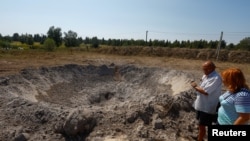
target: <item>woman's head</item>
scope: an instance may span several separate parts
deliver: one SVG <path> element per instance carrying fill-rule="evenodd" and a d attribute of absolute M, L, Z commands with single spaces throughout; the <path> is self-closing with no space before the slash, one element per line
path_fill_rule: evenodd
<path fill-rule="evenodd" d="M 231 68 L 227 69 L 221 72 L 221 76 L 224 84 L 228 89 L 229 91 L 234 93 L 238 91 L 242 88 L 248 88 L 243 72 L 240 69 L 236 68 Z"/>

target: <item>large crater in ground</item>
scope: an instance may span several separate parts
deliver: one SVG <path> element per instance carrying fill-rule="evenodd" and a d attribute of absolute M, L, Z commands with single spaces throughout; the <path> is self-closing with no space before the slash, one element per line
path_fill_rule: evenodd
<path fill-rule="evenodd" d="M 82 65 L 68 64 L 70 65 L 51 67 L 42 67 L 38 69 L 24 69 L 19 74 L 0 78 L 0 140 L 26 140 L 81 141 L 87 140 L 90 141 L 141 141 L 193 140 L 197 133 L 195 124 L 194 112 L 192 108 L 192 104 L 195 96 L 190 86 L 190 81 L 195 78 L 192 74 L 182 71 L 171 70 L 154 67 L 142 67 L 130 65 L 126 65 L 104 64 L 99 66 L 89 65 Z"/>

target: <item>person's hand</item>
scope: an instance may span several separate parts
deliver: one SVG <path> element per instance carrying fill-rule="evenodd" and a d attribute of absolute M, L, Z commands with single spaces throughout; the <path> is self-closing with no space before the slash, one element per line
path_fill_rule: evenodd
<path fill-rule="evenodd" d="M 193 88 L 197 87 L 197 83 L 193 81 L 192 80 L 191 85 Z"/>

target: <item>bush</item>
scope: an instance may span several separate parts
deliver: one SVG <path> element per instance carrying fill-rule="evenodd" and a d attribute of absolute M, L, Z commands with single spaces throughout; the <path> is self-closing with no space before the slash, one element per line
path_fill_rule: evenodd
<path fill-rule="evenodd" d="M 11 45 L 10 47 L 10 42 L 6 41 L 4 41 L 0 40 L 0 47 L 5 49 L 7 49 L 5 50 L 10 49 Z"/>
<path fill-rule="evenodd" d="M 54 50 L 56 47 L 55 41 L 53 39 L 49 38 L 48 37 L 45 41 L 43 47 L 44 45 L 45 50 L 50 51 L 54 51 Z"/>

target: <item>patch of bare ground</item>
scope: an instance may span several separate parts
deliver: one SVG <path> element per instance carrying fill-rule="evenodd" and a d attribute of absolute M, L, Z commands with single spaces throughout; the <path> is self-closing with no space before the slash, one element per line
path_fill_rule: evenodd
<path fill-rule="evenodd" d="M 190 141 L 195 140 L 197 133 L 195 114 L 192 108 L 192 103 L 195 97 L 194 92 L 190 86 L 190 80 L 199 80 L 202 74 L 201 65 L 205 59 L 183 59 L 171 57 L 162 57 L 139 55 L 117 55 L 113 54 L 88 52 L 79 50 L 61 51 L 50 52 L 34 51 L 21 51 L 1 52 L 0 59 L 0 140 L 6 141 L 13 140 L 17 141 L 22 140 L 36 141 L 40 140 L 55 141 L 133 141 Z M 230 67 L 237 67 L 243 70 L 249 83 L 250 77 L 250 69 L 248 64 L 215 61 L 219 72 L 224 69 Z"/>
<path fill-rule="evenodd" d="M 145 66 L 162 67 L 171 69 L 186 70 L 195 71 L 200 72 L 203 61 L 209 59 L 215 61 L 218 71 L 231 67 L 237 67 L 243 70 L 247 78 L 248 83 L 250 80 L 250 67 L 249 63 L 240 62 L 241 59 L 244 58 L 248 60 L 249 52 L 245 52 L 241 53 L 236 51 L 236 53 L 231 53 L 228 55 L 238 54 L 238 59 L 235 55 L 234 59 L 239 61 L 235 63 L 228 61 L 221 61 L 223 60 L 216 61 L 216 56 L 209 55 L 214 53 L 214 51 L 211 52 L 207 51 L 201 52 L 197 54 L 192 56 L 186 54 L 187 57 L 182 53 L 184 57 L 164 56 L 159 57 L 150 55 L 139 55 L 117 55 L 113 53 L 109 54 L 105 52 L 103 53 L 88 52 L 79 50 L 72 50 L 70 51 L 44 52 L 38 51 L 22 51 L 2 52 L 0 55 L 0 76 L 8 75 L 9 74 L 18 73 L 21 69 L 26 68 L 37 68 L 41 66 L 57 66 L 67 64 L 94 64 L 99 65 L 105 62 L 120 64 L 133 64 Z M 205 57 L 199 59 L 200 54 L 207 54 L 203 56 Z M 177 54 L 179 50 L 173 50 L 174 53 Z M 189 53 L 190 51 L 184 51 Z M 240 56 L 239 54 L 244 54 Z"/>

